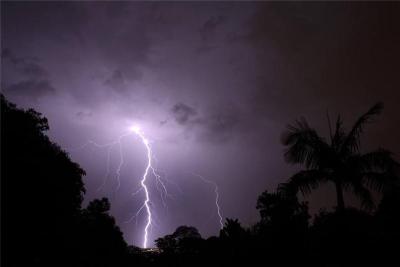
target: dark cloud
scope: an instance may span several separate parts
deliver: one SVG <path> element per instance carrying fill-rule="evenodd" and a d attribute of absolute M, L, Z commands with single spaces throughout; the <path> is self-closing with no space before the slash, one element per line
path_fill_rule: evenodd
<path fill-rule="evenodd" d="M 2 49 L 2 51 L 1 56 L 2 60 L 9 60 L 15 65 L 17 65 L 19 61 L 15 56 L 10 49 L 6 48 Z"/>
<path fill-rule="evenodd" d="M 201 46 L 195 49 L 195 52 L 200 55 L 206 53 L 207 53 L 216 49 L 217 47 L 218 49 L 218 46 L 204 45 Z"/>
<path fill-rule="evenodd" d="M 29 47 L 30 43 L 34 43 L 37 39 L 38 33 L 43 39 L 61 42 L 70 41 L 69 37 L 81 41 L 80 29 L 84 26 L 87 21 L 88 17 L 86 12 L 87 10 L 85 5 L 66 1 L 48 2 L 44 2 L 39 5 L 34 1 L 26 2 L 22 5 L 16 1 L 9 1 L 6 3 L 2 3 L 1 17 L 2 23 L 1 28 L 3 33 L 7 30 L 8 34 L 13 34 L 17 38 L 23 38 L 29 43 L 21 43 L 22 46 Z M 24 31 L 24 35 L 19 35 L 22 29 Z M 35 16 L 30 15 L 35 13 Z"/>
<path fill-rule="evenodd" d="M 242 112 L 236 107 L 232 105 L 227 105 L 209 108 L 200 114 L 196 109 L 184 103 L 181 102 L 174 105 L 171 110 L 175 120 L 179 124 L 183 126 L 194 135 L 198 138 L 196 140 L 214 143 L 219 143 L 228 141 L 236 135 L 239 135 L 246 130 L 246 125 L 249 120 L 250 119 L 244 120 Z"/>
<path fill-rule="evenodd" d="M 20 95 L 29 96 L 35 98 L 45 95 L 47 95 L 55 92 L 55 88 L 46 80 L 25 80 L 11 85 L 4 90 L 8 93 Z"/>
<path fill-rule="evenodd" d="M 167 38 L 169 30 L 166 26 L 169 22 L 167 17 L 156 7 L 159 5 L 148 3 L 127 3 L 120 5 L 117 3 L 107 2 L 109 3 L 91 3 L 87 5 L 90 19 L 87 28 L 83 29 L 88 45 L 96 46 L 100 54 L 99 57 L 104 64 L 114 69 L 110 78 L 105 82 L 119 93 L 125 94 L 130 90 L 121 90 L 121 82 L 135 82 L 139 80 L 143 77 L 143 68 L 148 67 L 154 67 L 150 58 L 154 52 L 152 49 L 156 43 L 163 39 Z"/>
<path fill-rule="evenodd" d="M 239 129 L 239 127 L 244 126 L 244 122 L 241 115 L 242 115 L 239 110 L 231 106 L 229 106 L 222 109 L 220 108 L 215 110 L 209 114 L 199 121 L 201 123 L 202 127 L 199 137 L 200 140 L 209 142 L 214 143 L 220 143 L 228 141 L 236 135 L 236 136 L 241 134 L 244 128 Z"/>
<path fill-rule="evenodd" d="M 221 16 L 212 16 L 204 23 L 199 31 L 201 36 L 204 41 L 206 41 L 213 37 L 218 26 L 222 24 L 225 20 L 225 17 Z"/>
<path fill-rule="evenodd" d="M 5 63 L 11 63 L 12 67 L 16 69 L 20 74 L 35 78 L 38 77 L 43 77 L 41 78 L 48 76 L 48 72 L 40 65 L 39 64 L 38 59 L 34 58 L 23 58 L 15 56 L 11 50 L 6 48 L 2 50 L 2 61 L 8 61 Z"/>
<path fill-rule="evenodd" d="M 253 52 L 258 58 L 253 78 L 249 81 L 253 89 L 248 92 L 255 114 L 269 117 L 275 120 L 291 118 L 300 111 L 305 112 L 320 108 L 334 106 L 338 109 L 345 109 L 356 101 L 360 103 L 374 103 L 378 87 L 380 94 L 385 97 L 395 90 L 396 84 L 386 81 L 393 81 L 396 76 L 396 66 L 400 58 L 400 28 L 394 26 L 400 23 L 399 15 L 400 6 L 397 2 L 382 6 L 378 3 L 350 3 L 345 6 L 339 3 L 310 3 L 257 3 L 257 9 L 247 21 L 245 31 L 231 33 L 230 40 L 236 43 L 250 45 Z M 393 101 L 389 96 L 388 101 Z"/>
<path fill-rule="evenodd" d="M 129 75 L 129 79 L 126 78 L 126 76 L 123 71 L 122 71 L 118 69 L 114 71 L 113 71 L 110 77 L 108 78 L 104 81 L 104 85 L 105 85 L 114 89 L 118 92 L 119 92 L 123 93 L 127 91 L 127 86 L 128 82 L 132 82 L 140 80 L 143 74 L 139 71 L 133 70 L 130 71 Z"/>
<path fill-rule="evenodd" d="M 93 113 L 89 111 L 80 111 L 76 113 L 76 116 L 81 120 L 87 118 L 89 118 L 93 116 Z"/>
<path fill-rule="evenodd" d="M 200 35 L 202 42 L 201 41 L 199 45 L 195 50 L 195 52 L 199 54 L 199 55 L 207 53 L 212 51 L 218 48 L 220 46 L 215 44 L 216 34 L 217 28 L 221 26 L 220 25 L 224 23 L 226 19 L 224 16 L 218 15 L 217 16 L 213 16 L 209 17 L 199 30 Z"/>
<path fill-rule="evenodd" d="M 192 107 L 184 103 L 181 102 L 176 104 L 171 108 L 171 111 L 173 115 L 176 122 L 182 125 L 186 125 L 191 124 L 195 122 L 194 118 L 197 116 L 197 110 Z"/>
<path fill-rule="evenodd" d="M 47 71 L 42 67 L 41 66 L 34 62 L 26 62 L 21 70 L 22 73 L 28 76 L 39 77 L 43 77 L 47 76 Z"/>
<path fill-rule="evenodd" d="M 46 69 L 39 64 L 39 60 L 33 57 L 21 58 L 23 57 L 18 57 L 9 49 L 3 49 L 1 55 L 4 68 L 2 68 L 2 86 L 5 92 L 12 94 L 31 97 L 35 99 L 42 96 L 56 92 L 55 89 L 48 78 L 49 75 Z M 7 72 L 13 72 L 15 73 L 14 78 L 9 77 Z"/>
<path fill-rule="evenodd" d="M 115 70 L 112 74 L 104 83 L 105 85 L 113 88 L 117 90 L 122 90 L 124 89 L 126 84 L 124 76 L 120 70 Z"/>

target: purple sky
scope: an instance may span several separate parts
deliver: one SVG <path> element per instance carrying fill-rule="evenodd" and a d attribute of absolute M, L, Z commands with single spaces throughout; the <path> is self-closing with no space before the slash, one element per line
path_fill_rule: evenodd
<path fill-rule="evenodd" d="M 132 124 L 139 124 L 150 140 L 157 159 L 157 166 L 164 178 L 171 196 L 163 206 L 153 178 L 148 179 L 156 222 L 150 236 L 151 240 L 171 232 L 180 224 L 193 225 L 205 236 L 218 234 L 219 225 L 215 207 L 213 187 L 189 173 L 198 173 L 219 184 L 220 203 L 224 217 L 237 218 L 245 225 L 251 225 L 259 219 L 255 206 L 258 195 L 266 189 L 274 190 L 277 184 L 286 180 L 297 168 L 284 163 L 280 137 L 287 124 L 302 116 L 323 133 L 327 133 L 326 111 L 330 110 L 331 118 L 341 111 L 348 125 L 360 114 L 377 101 L 385 102 L 385 112 L 375 124 L 368 128 L 363 143 L 366 150 L 382 146 L 400 154 L 400 104 L 399 64 L 400 60 L 400 3 L 263 3 L 209 2 L 161 3 L 97 2 L 43 3 L 1 2 L 2 92 L 21 107 L 33 107 L 49 118 L 51 138 L 62 146 L 88 173 L 84 179 L 87 191 L 85 202 L 96 197 L 108 196 L 112 204 L 112 211 L 128 242 L 141 245 L 144 224 L 143 214 L 129 223 L 125 223 L 142 204 L 143 194 L 131 195 L 138 187 L 146 159 L 143 144 L 135 137 L 123 139 L 124 164 L 121 170 L 121 187 L 117 192 L 115 174 L 119 161 L 118 146 L 111 150 L 110 175 L 104 188 L 97 190 L 104 180 L 107 162 L 107 150 L 89 146 L 84 149 L 75 150 L 90 139 L 99 143 L 111 142 L 126 132 Z M 313 210 L 333 204 L 329 185 L 307 198 Z"/>

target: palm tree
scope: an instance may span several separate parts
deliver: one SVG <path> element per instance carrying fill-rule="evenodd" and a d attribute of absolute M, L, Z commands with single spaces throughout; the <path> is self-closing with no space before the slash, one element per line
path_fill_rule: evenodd
<path fill-rule="evenodd" d="M 392 157 L 392 153 L 384 149 L 379 149 L 363 154 L 360 151 L 360 138 L 366 124 L 372 122 L 373 118 L 381 113 L 383 109 L 383 103 L 378 103 L 373 106 L 355 122 L 350 131 L 346 133 L 343 127 L 342 119 L 339 114 L 333 133 L 330 121 L 328 114 L 328 119 L 330 134 L 330 142 L 320 136 L 314 129 L 309 126 L 306 120 L 302 118 L 293 125 L 288 126 L 283 138 L 283 143 L 287 148 L 285 152 L 285 157 L 286 161 L 292 164 L 302 164 L 307 168 L 299 172 L 290 178 L 288 184 L 296 190 L 296 192 L 301 191 L 303 195 L 309 194 L 312 190 L 317 188 L 321 183 L 331 182 L 335 185 L 337 198 L 337 210 L 342 211 L 345 207 L 343 191 L 349 191 L 355 194 L 361 201 L 362 207 L 370 209 L 374 207 L 371 195 L 370 189 L 381 192 L 388 180 L 392 179 L 391 171 L 396 163 Z"/>

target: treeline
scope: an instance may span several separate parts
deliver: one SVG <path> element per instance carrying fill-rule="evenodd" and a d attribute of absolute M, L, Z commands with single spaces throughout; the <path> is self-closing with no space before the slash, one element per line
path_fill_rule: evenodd
<path fill-rule="evenodd" d="M 159 251 L 148 251 L 127 245 L 113 217 L 109 214 L 110 204 L 106 198 L 91 201 L 86 208 L 81 206 L 85 190 L 82 178 L 84 171 L 57 145 L 49 140 L 45 133 L 49 128 L 45 118 L 33 110 L 21 110 L 1 96 L 1 250 L 2 265 L 10 266 L 177 266 L 242 264 L 247 265 L 255 264 L 310 263 L 321 265 L 332 263 L 378 263 L 399 261 L 400 226 L 400 200 L 399 165 L 388 150 L 380 149 L 361 154 L 360 139 L 364 128 L 384 107 L 380 104 L 375 105 L 358 119 L 349 131 L 345 131 L 340 116 L 330 128 L 330 138 L 323 138 L 303 119 L 288 127 L 282 140 L 287 149 L 284 156 L 289 164 L 301 164 L 305 168 L 291 177 L 272 192 L 266 191 L 259 196 L 256 207 L 260 214 L 260 221 L 254 225 L 244 228 L 237 219 L 227 219 L 219 235 L 203 239 L 195 227 L 179 226 L 174 233 L 155 240 Z M 308 210 L 308 203 L 298 198 L 307 195 L 324 183 L 334 183 L 336 192 L 337 204 L 334 209 L 322 210 L 312 218 Z M 349 192 L 360 198 L 361 208 L 349 208 L 343 199 L 344 192 Z M 373 201 L 373 194 L 381 195 L 379 203 Z"/>
<path fill-rule="evenodd" d="M 17 108 L 14 104 L 10 103 L 1 94 L 1 254 L 2 266 L 115 266 L 127 262 L 132 262 L 130 250 L 123 238 L 122 233 L 116 225 L 113 217 L 109 214 L 110 204 L 106 198 L 91 201 L 85 209 L 81 206 L 85 190 L 82 177 L 85 173 L 78 164 L 72 162 L 67 154 L 56 144 L 50 141 L 44 132 L 49 129 L 47 119 L 32 109 L 25 111 Z"/>
<path fill-rule="evenodd" d="M 223 266 L 227 264 L 233 265 L 286 264 L 303 264 L 308 263 L 318 265 L 349 263 L 358 264 L 375 264 L 399 262 L 400 220 L 400 190 L 395 194 L 385 195 L 375 212 L 346 207 L 343 211 L 330 211 L 322 210 L 311 220 L 307 203 L 298 201 L 297 197 L 288 195 L 279 188 L 276 192 L 271 193 L 266 191 L 259 197 L 257 207 L 260 213 L 261 219 L 258 223 L 250 227 L 243 227 L 237 219 L 227 219 L 224 226 L 219 235 L 205 239 L 201 238 L 195 228 L 181 225 L 173 234 L 157 239 L 156 243 L 161 253 L 155 257 L 156 263 L 162 266 L 185 266 L 192 265 L 211 266 L 215 264 Z"/>

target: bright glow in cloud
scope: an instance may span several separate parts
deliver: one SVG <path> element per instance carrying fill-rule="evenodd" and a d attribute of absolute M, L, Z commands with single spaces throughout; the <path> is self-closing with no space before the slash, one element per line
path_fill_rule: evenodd
<path fill-rule="evenodd" d="M 141 131 L 140 127 L 138 125 L 134 125 L 129 128 L 130 131 L 135 133 L 139 135 Z"/>

